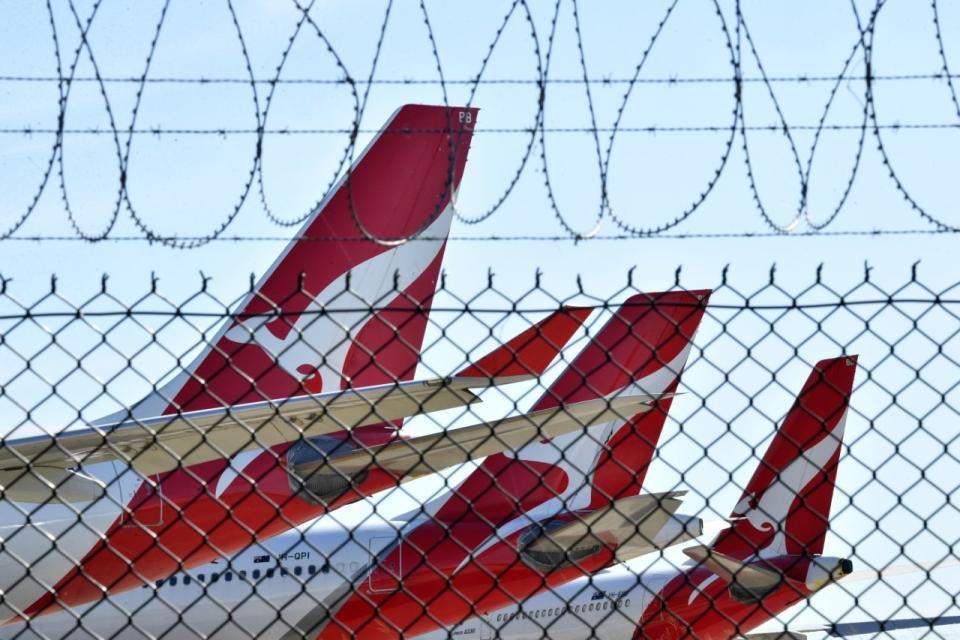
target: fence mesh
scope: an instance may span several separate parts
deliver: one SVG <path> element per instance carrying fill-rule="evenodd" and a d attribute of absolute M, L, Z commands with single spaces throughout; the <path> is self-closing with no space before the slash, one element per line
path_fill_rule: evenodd
<path fill-rule="evenodd" d="M 724 274 L 708 286 L 650 293 L 631 285 L 603 299 L 555 296 L 539 281 L 523 294 L 489 288 L 465 299 L 442 283 L 427 303 L 412 304 L 399 290 L 381 300 L 364 300 L 349 284 L 322 304 L 290 308 L 291 300 L 314 295 L 299 287 L 257 312 L 232 313 L 238 301 L 220 301 L 207 288 L 173 301 L 156 284 L 140 296 L 115 294 L 105 281 L 98 295 L 76 301 L 53 285 L 40 296 L 5 283 L 0 298 L 0 409 L 5 429 L 0 465 L 3 490 L 2 603 L 3 637 L 591 637 L 727 637 L 771 633 L 851 635 L 905 627 L 942 636 L 956 604 L 958 506 L 957 386 L 960 381 L 960 285 L 932 290 L 915 273 L 898 287 L 878 286 L 867 271 L 855 287 L 837 291 L 819 273 L 803 286 L 777 281 L 745 291 Z"/>

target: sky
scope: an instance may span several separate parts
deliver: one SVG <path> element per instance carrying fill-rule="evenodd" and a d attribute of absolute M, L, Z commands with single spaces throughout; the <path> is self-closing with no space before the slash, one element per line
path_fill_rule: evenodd
<path fill-rule="evenodd" d="M 847 351 L 862 356 L 839 482 L 842 491 L 828 548 L 873 566 L 957 556 L 958 501 L 957 384 L 960 380 L 957 303 L 865 304 L 838 309 L 733 312 L 728 305 L 855 300 L 942 297 L 957 300 L 954 234 L 841 235 L 874 231 L 919 231 L 960 224 L 955 201 L 960 109 L 945 79 L 934 17 L 936 8 L 948 68 L 960 69 L 960 2 L 887 1 L 878 12 L 871 42 L 872 98 L 868 104 L 864 55 L 857 24 L 870 22 L 873 2 L 740 3 L 741 121 L 737 119 L 732 63 L 738 39 L 736 4 L 701 0 L 585 3 L 425 2 L 431 30 L 417 1 L 386 1 L 316 2 L 304 27 L 294 32 L 301 13 L 293 1 L 170 2 L 147 71 L 148 78 L 250 78 L 293 80 L 354 78 L 360 83 L 278 83 L 270 98 L 265 128 L 308 132 L 265 134 L 261 161 L 255 164 L 258 116 L 262 121 L 271 84 L 148 82 L 138 102 L 136 82 L 74 82 L 69 88 L 63 145 L 53 154 L 59 106 L 58 72 L 78 78 L 137 78 L 143 74 L 163 2 L 81 1 L 53 6 L 53 26 L 42 2 L 3 0 L 0 13 L 0 235 L 0 270 L 7 283 L 0 314 L 66 309 L 90 301 L 89 309 L 165 308 L 190 300 L 190 308 L 223 310 L 268 266 L 339 173 L 355 113 L 361 112 L 357 152 L 399 104 L 470 102 L 481 110 L 444 265 L 449 293 L 436 306 L 469 299 L 501 310 L 493 338 L 508 337 L 560 302 L 621 301 L 631 291 L 664 289 L 679 286 L 718 288 L 664 438 L 650 491 L 686 484 L 697 490 L 684 508 L 724 517 L 753 468 L 750 448 L 764 445 L 815 361 Z M 2 320 L 0 419 L 19 435 L 34 425 L 53 430 L 94 418 L 138 397 L 200 341 L 203 325 L 51 320 L 36 323 Z M 932 615 L 950 608 L 958 572 L 945 569 L 942 576 L 897 578 L 891 589 L 866 585 L 859 614 L 887 615 L 904 597 L 918 614 Z M 482 327 L 451 314 L 435 314 L 423 366 L 435 373 L 455 370 L 464 343 L 484 348 Z M 400 514 L 443 486 L 433 477 L 379 501 L 380 507 Z M 135 219 L 161 236 L 204 237 L 222 229 L 220 239 L 186 251 L 144 241 Z M 118 200 L 119 165 L 136 105 L 136 134 L 130 139 L 125 200 Z M 811 606 L 835 617 L 854 607 L 850 598 L 826 595 Z M 32 240 L 36 236 L 75 237 L 108 233 L 114 241 Z M 542 134 L 536 131 L 540 76 L 546 77 Z M 719 234 L 767 234 L 775 228 L 791 230 L 776 237 L 710 237 Z M 662 236 L 610 239 L 666 226 Z M 85 23 L 96 6 L 84 49 L 76 22 Z M 337 517 L 362 520 L 367 504 Z M 510 313 L 510 301 L 522 298 L 523 313 Z M 638 84 L 627 84 L 643 58 Z M 206 276 L 208 295 L 194 298 Z"/>

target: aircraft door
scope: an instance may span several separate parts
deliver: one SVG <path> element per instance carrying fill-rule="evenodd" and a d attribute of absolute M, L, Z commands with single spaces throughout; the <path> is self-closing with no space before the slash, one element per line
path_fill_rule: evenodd
<path fill-rule="evenodd" d="M 372 593 L 376 593 L 394 591 L 398 589 L 402 573 L 403 551 L 403 545 L 394 545 L 396 537 L 389 538 L 373 538 L 370 542 L 370 551 L 374 564 L 373 568 L 369 575 L 368 589 Z"/>
<path fill-rule="evenodd" d="M 124 509 L 122 527 L 157 527 L 162 525 L 164 521 L 164 509 L 162 492 L 161 477 L 158 473 L 135 484 L 125 485 L 125 489 L 122 493 L 126 503 Z"/>
<path fill-rule="evenodd" d="M 480 640 L 492 640 L 495 636 L 495 631 L 492 625 L 489 621 L 487 617 L 479 616 L 475 620 L 477 625 L 479 626 L 479 636 Z"/>

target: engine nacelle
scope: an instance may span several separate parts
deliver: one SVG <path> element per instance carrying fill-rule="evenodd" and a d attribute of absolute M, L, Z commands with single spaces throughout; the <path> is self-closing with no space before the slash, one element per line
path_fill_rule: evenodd
<path fill-rule="evenodd" d="M 527 564 L 540 571 L 545 573 L 557 570 L 589 557 L 601 551 L 601 543 L 592 536 L 586 536 L 578 544 L 566 549 L 551 538 L 550 533 L 569 525 L 570 519 L 552 519 L 543 524 L 534 525 L 521 535 L 518 541 L 521 556 Z"/>
<path fill-rule="evenodd" d="M 352 452 L 353 448 L 349 442 L 327 436 L 315 436 L 301 440 L 289 448 L 286 455 L 288 480 L 293 495 L 309 503 L 326 506 L 366 479 L 368 474 L 365 470 L 355 474 L 346 475 L 330 468 L 325 463 L 339 455 Z"/>
<path fill-rule="evenodd" d="M 703 521 L 698 517 L 679 514 L 671 514 L 663 519 L 649 519 L 626 527 L 620 526 L 604 528 L 601 522 L 593 521 L 582 533 L 583 524 L 591 518 L 592 513 L 580 512 L 562 514 L 548 521 L 532 526 L 518 538 L 518 548 L 521 556 L 528 565 L 542 572 L 554 571 L 583 560 L 600 552 L 605 545 L 615 553 L 617 560 L 621 561 L 669 547 L 703 535 Z"/>

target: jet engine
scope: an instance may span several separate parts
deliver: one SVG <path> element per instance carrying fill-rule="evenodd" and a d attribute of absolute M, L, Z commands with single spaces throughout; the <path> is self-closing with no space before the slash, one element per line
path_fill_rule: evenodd
<path fill-rule="evenodd" d="M 346 474 L 328 465 L 333 458 L 350 453 L 354 450 L 348 441 L 327 436 L 316 436 L 300 440 L 289 449 L 286 456 L 288 481 L 293 495 L 311 504 L 328 505 L 352 488 L 362 483 L 368 476 L 367 470 L 362 470 L 352 474 Z"/>

